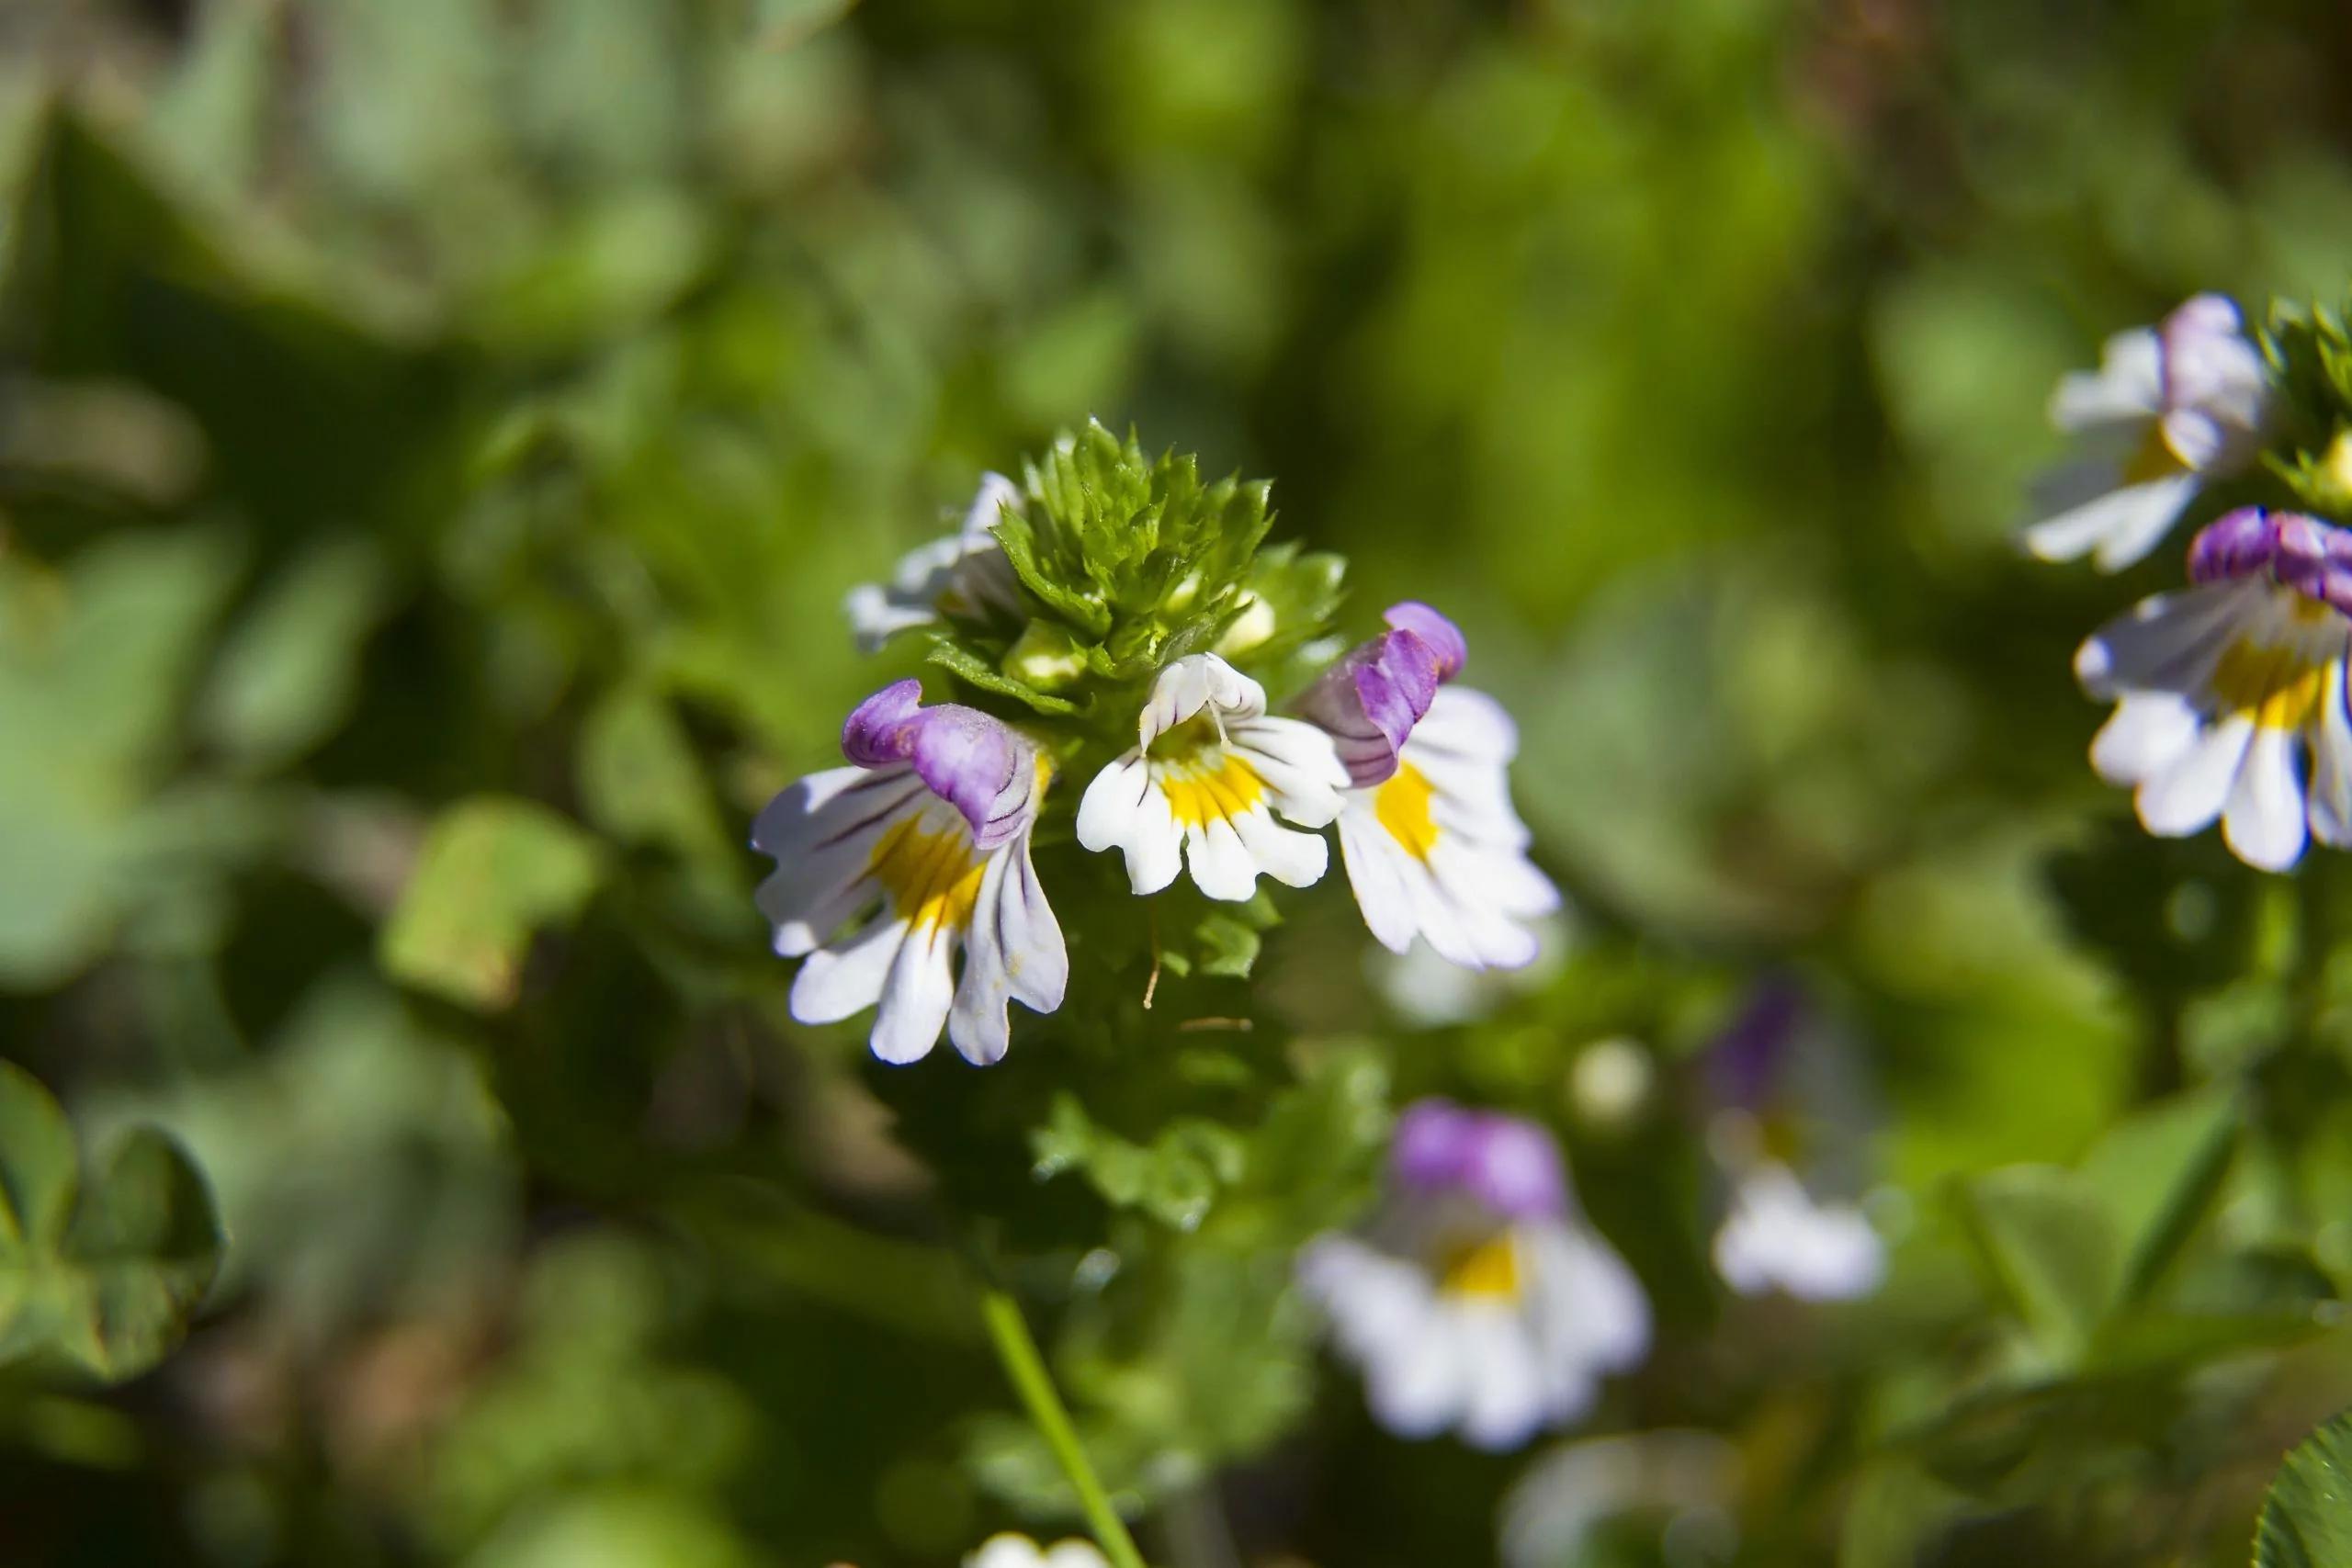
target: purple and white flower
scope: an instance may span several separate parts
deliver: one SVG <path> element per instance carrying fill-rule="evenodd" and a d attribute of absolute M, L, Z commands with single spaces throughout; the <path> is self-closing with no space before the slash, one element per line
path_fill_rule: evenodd
<path fill-rule="evenodd" d="M 923 545 L 901 557 L 888 584 L 864 584 L 851 590 L 844 605 L 861 650 L 875 652 L 898 632 L 936 623 L 944 617 L 959 619 L 1019 618 L 1020 604 L 1017 579 L 991 531 L 1004 511 L 1022 511 L 1021 491 L 1003 475 L 986 473 L 957 532 Z"/>
<path fill-rule="evenodd" d="M 1578 1214 L 1555 1142 L 1542 1126 L 1519 1118 L 1425 1099 L 1405 1111 L 1391 1145 L 1387 1201 L 1365 1235 L 1317 1236 L 1300 1254 L 1300 1284 L 1329 1320 L 1338 1347 L 1361 1367 L 1375 1418 L 1399 1436 L 1420 1438 L 1453 1428 L 1475 1446 L 1497 1450 L 1517 1447 L 1542 1429 L 1574 1421 L 1591 1409 L 1603 1376 L 1634 1367 L 1649 1347 L 1647 1301 L 1632 1271 Z"/>
<path fill-rule="evenodd" d="M 2147 831 L 2164 837 L 2191 836 L 2221 819 L 2226 843 L 2240 859 L 2261 869 L 2282 870 L 2297 862 L 2311 839 L 2339 847 L 2352 838 L 2352 723 L 2346 723 L 2345 664 L 2352 629 L 2352 533 L 2299 514 L 2244 507 L 2199 532 L 2189 556 L 2190 588 L 2149 598 L 2086 640 L 2075 658 L 2075 673 L 2091 696 L 2119 704 L 2091 747 L 2093 766 L 2108 782 L 2134 786 L 2137 813 Z"/>
<path fill-rule="evenodd" d="M 1107 1568 L 1106 1560 L 1092 1543 L 1077 1538 L 1066 1539 L 1046 1548 L 1016 1532 L 1005 1532 L 993 1536 L 965 1559 L 965 1568 Z"/>
<path fill-rule="evenodd" d="M 1051 769 L 1035 746 L 999 720 L 966 706 L 920 705 L 921 682 L 908 678 L 861 703 L 844 726 L 842 748 L 853 765 L 806 776 L 781 793 L 756 818 L 752 845 L 779 863 L 756 893 L 782 956 L 807 956 L 790 994 L 791 1015 L 804 1023 L 830 1023 L 877 1007 L 870 1045 L 886 1062 L 909 1063 L 928 1054 L 943 1029 L 964 1057 L 983 1066 L 1001 1058 L 1009 1043 L 1008 1001 L 1047 1014 L 1061 1004 L 1069 969 L 1063 936 L 1031 865 L 1030 835 Z"/>
<path fill-rule="evenodd" d="M 2105 344 L 2099 371 L 2066 375 L 2051 400 L 2051 419 L 2061 429 L 2079 436 L 2083 456 L 2047 477 L 2037 494 L 2046 516 L 2023 533 L 2027 548 L 2042 559 L 2070 560 L 2089 553 L 2101 570 L 2117 570 L 2141 560 L 2170 529 L 2206 481 L 2241 472 L 2258 453 L 2268 383 L 2261 353 L 2245 334 L 2237 307 L 2222 296 L 2203 293 L 2185 302 L 2156 326 L 2119 333 Z"/>
<path fill-rule="evenodd" d="M 1886 1271 L 1884 1244 L 1849 1193 L 1860 1187 L 1864 1100 L 1847 1052 L 1795 983 L 1775 979 L 1758 986 L 1747 1008 L 1712 1048 L 1707 1064 L 1713 1106 L 1705 1140 L 1728 1195 L 1712 1248 L 1717 1272 L 1734 1292 L 1747 1296 L 1780 1291 L 1804 1301 L 1856 1299 L 1876 1291 Z"/>
<path fill-rule="evenodd" d="M 1138 720 L 1138 743 L 1102 771 L 1090 784 L 1080 805 L 1075 834 L 1088 850 L 1122 849 L 1134 893 L 1150 895 L 1172 884 L 1183 863 L 1204 895 L 1221 901 L 1250 898 L 1261 873 L 1294 886 L 1310 886 L 1328 870 L 1328 847 L 1318 834 L 1282 826 L 1276 815 L 1303 829 L 1320 829 L 1339 816 L 1345 774 L 1324 731 L 1299 720 L 1268 716 L 1263 687 L 1213 653 L 1179 658 L 1160 671 Z"/>
<path fill-rule="evenodd" d="M 1471 969 L 1522 967 L 1536 956 L 1539 938 L 1528 923 L 1560 908 L 1559 894 L 1524 852 L 1531 838 L 1510 802 L 1507 769 L 1517 750 L 1516 728 L 1499 705 L 1482 694 L 1448 684 L 1466 660 L 1466 641 L 1450 620 L 1425 604 L 1406 601 L 1385 613 L 1391 630 L 1344 655 L 1298 702 L 1299 711 L 1331 734 L 1351 782 L 1339 820 L 1341 852 L 1351 887 L 1375 940 L 1400 954 L 1419 936 L 1445 960 Z"/>

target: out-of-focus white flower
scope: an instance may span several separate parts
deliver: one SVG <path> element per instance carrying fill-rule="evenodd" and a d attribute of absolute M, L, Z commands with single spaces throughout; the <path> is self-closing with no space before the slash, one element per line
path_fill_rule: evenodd
<path fill-rule="evenodd" d="M 1018 581 L 991 531 L 1003 512 L 1022 510 L 1022 495 L 1008 479 L 993 472 L 985 474 L 957 533 L 920 546 L 900 558 L 888 584 L 863 584 L 852 590 L 843 604 L 861 650 L 874 652 L 899 631 L 932 624 L 944 616 L 970 620 L 1001 613 L 1018 616 Z"/>
<path fill-rule="evenodd" d="M 1014 1532 L 1002 1532 L 991 1538 L 965 1558 L 965 1568 L 1109 1568 L 1105 1559 L 1097 1548 L 1086 1540 L 1071 1538 L 1043 1547 L 1031 1539 Z"/>
<path fill-rule="evenodd" d="M 1726 1195 L 1712 1250 L 1717 1272 L 1733 1291 L 1747 1296 L 1779 1291 L 1809 1302 L 1855 1299 L 1875 1292 L 1885 1273 L 1885 1246 L 1857 1203 L 1831 1194 L 1843 1183 L 1851 1186 L 1863 1134 L 1860 1095 L 1838 1043 L 1794 982 L 1774 978 L 1757 987 L 1747 1008 L 1712 1048 L 1708 1063 L 1713 1101 L 1706 1140 Z"/>
<path fill-rule="evenodd" d="M 1530 1122 L 1430 1100 L 1408 1108 L 1392 1144 L 1387 1203 L 1367 1235 L 1319 1236 L 1301 1252 L 1300 1283 L 1329 1319 L 1337 1346 L 1361 1367 L 1374 1415 L 1400 1437 L 1427 1437 L 1451 1429 L 1482 1449 L 1512 1449 L 1544 1428 L 1574 1421 L 1591 1408 L 1603 1376 L 1636 1365 L 1649 1346 L 1646 1298 L 1630 1269 L 1577 1213 L 1555 1145 L 1547 1132 Z"/>
<path fill-rule="evenodd" d="M 870 1045 L 881 1060 L 902 1064 L 927 1055 L 944 1028 L 961 1055 L 979 1065 L 1000 1060 L 1009 1043 L 1008 1001 L 1049 1013 L 1060 1005 L 1068 976 L 1067 948 L 1031 863 L 1030 835 L 1050 770 L 1035 746 L 996 718 L 954 704 L 920 707 L 920 682 L 909 678 L 881 691 L 856 708 L 844 728 L 843 750 L 854 765 L 806 776 L 780 794 L 757 818 L 752 844 L 779 863 L 757 891 L 758 905 L 775 926 L 775 950 L 786 956 L 808 955 L 790 994 L 791 1014 L 804 1023 L 833 1022 L 877 1006 Z M 878 913 L 850 936 L 834 940 L 841 926 L 878 905 Z"/>
<path fill-rule="evenodd" d="M 2080 438 L 2083 456 L 2044 479 L 2038 495 L 2045 516 L 2024 532 L 2026 547 L 2044 559 L 2065 560 L 2090 554 L 2101 570 L 2118 570 L 2143 558 L 2173 525 L 2204 482 L 2245 468 L 2260 448 L 2267 381 L 2261 354 L 2245 335 L 2237 307 L 2219 295 L 2204 294 L 2188 300 L 2155 327 L 2137 329 L 2109 339 L 2098 372 L 2070 374 L 2063 379 L 2050 404 L 2053 423 Z"/>
<path fill-rule="evenodd" d="M 2189 556 L 2191 588 L 2145 600 L 2086 642 L 2075 659 L 2076 674 L 2090 695 L 2119 705 L 2091 747 L 2093 766 L 2108 782 L 2133 786 L 2138 815 L 2146 830 L 2162 837 L 2191 836 L 2221 819 L 2225 842 L 2240 859 L 2260 869 L 2282 870 L 2298 861 L 2311 838 L 2339 847 L 2352 838 L 2352 724 L 2346 715 L 2346 657 L 2352 641 L 2352 533 L 2296 514 L 2245 508 L 2227 514 L 2199 533 Z"/>
<path fill-rule="evenodd" d="M 1122 849 L 1134 892 L 1152 894 L 1170 885 L 1183 863 L 1202 893 L 1214 899 L 1239 901 L 1251 897 L 1261 873 L 1294 886 L 1311 886 L 1328 869 L 1328 847 L 1319 835 L 1280 825 L 1276 814 L 1303 829 L 1321 829 L 1338 817 L 1345 776 L 1328 737 L 1312 724 L 1268 716 L 1263 688 L 1213 653 L 1179 659 L 1160 671 L 1138 722 L 1138 744 L 1097 774 L 1080 803 L 1077 840 L 1089 850 Z"/>

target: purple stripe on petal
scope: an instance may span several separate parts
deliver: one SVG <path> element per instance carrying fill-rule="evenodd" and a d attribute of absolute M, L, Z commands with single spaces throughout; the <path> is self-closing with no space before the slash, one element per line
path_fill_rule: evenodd
<path fill-rule="evenodd" d="M 2188 570 L 2191 581 L 2199 583 L 2237 579 L 2269 568 L 2277 554 L 2278 539 L 2272 514 L 2258 507 L 2244 507 L 2230 512 L 2200 530 L 2192 542 L 2188 554 Z"/>
<path fill-rule="evenodd" d="M 1384 614 L 1384 621 L 1394 629 L 1411 632 L 1426 644 L 1437 660 L 1441 681 L 1452 681 L 1466 664 L 1466 639 L 1453 622 L 1430 605 L 1417 601 L 1404 601 L 1389 607 Z"/>
<path fill-rule="evenodd" d="M 908 762 L 933 794 L 956 807 L 972 827 L 978 847 L 989 850 L 1013 838 L 1034 817 L 1036 789 L 1035 752 L 1033 745 L 995 717 L 961 705 L 920 705 L 921 682 L 910 677 L 883 689 L 859 705 L 844 726 L 842 748 L 850 761 L 869 768 Z"/>
<path fill-rule="evenodd" d="M 2201 530 L 2191 544 L 2188 559 L 2189 577 L 2198 583 L 2235 580 L 2264 572 L 2280 586 L 2352 615 L 2352 533 L 2300 513 L 2246 507 L 2231 512 Z"/>

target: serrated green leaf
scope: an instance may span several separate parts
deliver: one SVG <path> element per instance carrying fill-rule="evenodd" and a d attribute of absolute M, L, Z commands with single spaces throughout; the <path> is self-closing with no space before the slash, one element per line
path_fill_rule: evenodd
<path fill-rule="evenodd" d="M 155 1364 L 176 1344 L 218 1270 L 222 1240 L 211 1199 L 200 1175 L 171 1139 L 151 1129 L 135 1129 L 119 1147 L 99 1180 L 79 1194 L 78 1152 L 68 1123 L 46 1089 L 20 1069 L 0 1063 L 0 1176 L 7 1185 L 0 1199 L 0 1361 L 44 1351 L 62 1356 L 108 1382 L 130 1377 Z"/>
<path fill-rule="evenodd" d="M 2337 1568 L 2352 1561 L 2352 1416 L 2341 1416 L 2321 1427 L 2290 1451 L 2267 1495 L 2258 1520 L 2253 1560 L 2256 1568 Z"/>
<path fill-rule="evenodd" d="M 379 961 L 393 978 L 485 1011 L 503 1008 L 514 1000 L 525 950 L 536 930 L 574 918 L 594 890 L 603 871 L 596 843 L 570 821 L 544 807 L 520 799 L 483 796 L 458 804 L 435 821 L 417 865 L 379 939 Z"/>

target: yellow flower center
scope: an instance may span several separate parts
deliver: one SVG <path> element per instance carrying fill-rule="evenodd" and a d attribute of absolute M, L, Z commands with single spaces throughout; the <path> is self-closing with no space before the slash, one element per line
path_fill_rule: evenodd
<path fill-rule="evenodd" d="M 2245 713 L 2258 728 L 2290 731 L 2302 729 L 2316 716 L 2324 696 L 2326 664 L 2311 662 L 2297 649 L 2240 641 L 2230 645 L 2216 664 L 2211 685 L 2224 713 Z"/>
<path fill-rule="evenodd" d="M 1446 1260 L 1441 1273 L 1441 1290 L 1446 1294 L 1502 1301 L 1517 1300 L 1521 1290 L 1521 1267 L 1517 1247 L 1508 1233 L 1455 1250 Z"/>
<path fill-rule="evenodd" d="M 2187 471 L 2188 467 L 2175 451 L 2165 438 L 2162 422 L 2152 420 L 2139 446 L 2124 464 L 2121 475 L 2124 485 L 2137 485 L 2171 478 Z"/>
<path fill-rule="evenodd" d="M 1434 820 L 1432 809 L 1434 787 L 1423 773 L 1408 761 L 1401 761 L 1396 773 L 1378 787 L 1374 800 L 1375 817 L 1380 826 L 1415 858 L 1426 863 L 1438 840 L 1441 831 Z"/>
<path fill-rule="evenodd" d="M 894 909 L 918 929 L 944 926 L 960 931 L 968 926 L 978 894 L 983 867 L 966 833 L 956 830 L 928 831 L 915 817 L 894 825 L 873 849 L 868 872 L 888 892 Z"/>
<path fill-rule="evenodd" d="M 1181 828 L 1202 828 L 1216 820 L 1228 820 L 1250 812 L 1265 795 L 1265 785 L 1254 768 L 1240 755 L 1225 750 L 1208 750 L 1181 761 L 1164 761 L 1157 769 L 1158 782 L 1168 798 L 1174 821 Z"/>

